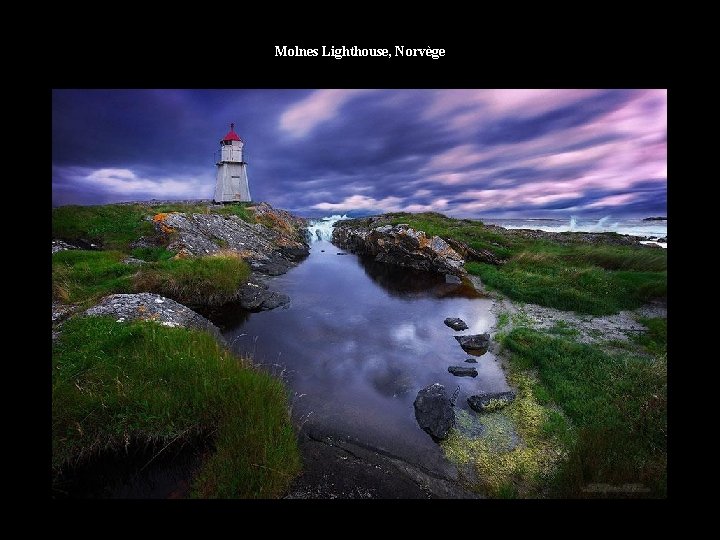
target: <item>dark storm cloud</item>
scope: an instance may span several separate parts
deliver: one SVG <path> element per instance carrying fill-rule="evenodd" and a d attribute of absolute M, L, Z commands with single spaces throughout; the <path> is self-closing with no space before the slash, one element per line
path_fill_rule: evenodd
<path fill-rule="evenodd" d="M 246 143 L 249 179 L 254 198 L 307 214 L 350 211 L 433 210 L 455 215 L 556 215 L 563 212 L 665 213 L 666 199 L 665 91 L 518 90 L 514 91 L 462 90 L 458 91 L 274 90 L 232 91 L 133 90 L 72 91 L 53 92 L 53 199 L 56 204 L 105 202 L 157 198 L 208 198 L 214 187 L 214 153 L 231 120 Z"/>

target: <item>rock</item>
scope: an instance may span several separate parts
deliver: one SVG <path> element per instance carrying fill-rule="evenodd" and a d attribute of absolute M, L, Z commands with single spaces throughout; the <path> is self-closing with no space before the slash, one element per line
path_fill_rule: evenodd
<path fill-rule="evenodd" d="M 68 250 L 72 250 L 83 249 L 75 245 L 70 244 L 62 240 L 52 240 L 52 255 L 60 251 Z"/>
<path fill-rule="evenodd" d="M 468 358 L 464 361 L 467 363 L 477 363 L 477 360 L 474 358 Z"/>
<path fill-rule="evenodd" d="M 63 303 L 53 300 L 52 305 L 52 324 L 58 323 L 69 317 L 73 313 L 78 309 L 78 306 L 74 305 L 63 304 Z"/>
<path fill-rule="evenodd" d="M 465 330 L 469 328 L 463 320 L 459 318 L 447 318 L 444 320 L 444 324 L 453 329 L 459 331 Z"/>
<path fill-rule="evenodd" d="M 657 239 L 657 242 L 662 243 L 667 243 L 667 236 L 660 238 Z"/>
<path fill-rule="evenodd" d="M 463 267 L 464 260 L 446 241 L 437 236 L 429 237 L 422 231 L 417 231 L 409 227 L 388 225 L 376 226 L 373 220 L 366 219 L 344 220 L 335 224 L 332 237 L 333 243 L 339 247 L 357 253 L 371 255 L 379 262 L 431 272 L 456 276 L 463 276 L 467 273 Z"/>
<path fill-rule="evenodd" d="M 467 400 L 470 407 L 477 412 L 492 412 L 503 408 L 514 401 L 516 394 L 514 391 L 506 391 L 508 392 L 490 393 L 486 393 L 470 396 Z"/>
<path fill-rule="evenodd" d="M 443 239 L 467 261 L 474 261 L 483 262 L 494 265 L 500 265 L 504 263 L 504 261 L 495 256 L 493 253 L 487 250 L 476 250 L 465 243 L 449 238 Z"/>
<path fill-rule="evenodd" d="M 225 250 L 230 250 L 238 253 L 258 272 L 270 275 L 278 275 L 285 272 L 310 253 L 305 232 L 306 221 L 281 210 L 276 210 L 264 203 L 247 208 L 254 212 L 258 223 L 249 223 L 234 215 L 208 214 L 188 214 L 177 212 L 155 214 L 152 220 L 157 232 L 155 242 L 167 244 L 167 249 L 197 256 L 209 255 Z"/>
<path fill-rule="evenodd" d="M 455 376 L 465 376 L 476 377 L 478 374 L 476 368 L 467 366 L 449 366 L 448 371 Z"/>
<path fill-rule="evenodd" d="M 142 248 L 151 248 L 160 247 L 163 245 L 161 237 L 157 236 L 142 236 L 129 244 L 131 249 Z"/>
<path fill-rule="evenodd" d="M 242 308 L 252 311 L 261 311 L 273 309 L 288 304 L 290 299 L 287 295 L 269 290 L 265 284 L 252 280 L 240 288 L 237 294 L 237 300 Z"/>
<path fill-rule="evenodd" d="M 141 265 L 146 264 L 146 261 L 142 260 L 132 257 L 127 257 L 120 261 L 124 264 L 131 265 Z"/>
<path fill-rule="evenodd" d="M 420 390 L 414 402 L 415 415 L 419 425 L 423 430 L 436 440 L 442 440 L 448 437 L 450 429 L 455 425 L 455 417 L 452 404 L 446 394 L 445 387 L 437 382 Z"/>
<path fill-rule="evenodd" d="M 483 354 L 488 351 L 490 335 L 488 332 L 483 334 L 454 336 L 461 346 L 466 352 L 479 352 Z"/>
<path fill-rule="evenodd" d="M 82 315 L 87 316 L 111 316 L 121 322 L 133 320 L 152 320 L 169 327 L 177 327 L 194 328 L 210 332 L 221 344 L 227 344 L 218 328 L 206 318 L 187 307 L 171 299 L 152 293 L 141 293 L 137 294 L 116 294 L 104 297 L 98 304 L 86 310 Z"/>
<path fill-rule="evenodd" d="M 446 274 L 445 277 L 445 283 L 448 284 L 455 284 L 457 285 L 462 284 L 462 280 L 458 277 L 451 274 Z"/>

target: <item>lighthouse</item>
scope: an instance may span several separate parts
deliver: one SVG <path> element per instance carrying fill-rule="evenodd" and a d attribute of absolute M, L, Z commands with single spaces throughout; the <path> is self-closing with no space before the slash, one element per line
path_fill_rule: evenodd
<path fill-rule="evenodd" d="M 247 164 L 243 158 L 243 151 L 244 143 L 234 130 L 234 123 L 230 123 L 230 130 L 220 142 L 221 147 L 219 160 L 216 164 L 217 168 L 216 185 L 214 197 L 214 201 L 219 203 L 232 202 L 251 202 L 246 168 Z"/>

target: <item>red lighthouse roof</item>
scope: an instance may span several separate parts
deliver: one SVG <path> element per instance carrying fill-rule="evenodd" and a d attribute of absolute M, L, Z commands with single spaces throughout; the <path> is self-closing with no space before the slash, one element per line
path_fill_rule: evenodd
<path fill-rule="evenodd" d="M 234 128 L 234 123 L 230 123 L 230 131 L 226 134 L 222 140 L 223 141 L 241 141 L 242 143 L 242 139 L 235 133 Z"/>

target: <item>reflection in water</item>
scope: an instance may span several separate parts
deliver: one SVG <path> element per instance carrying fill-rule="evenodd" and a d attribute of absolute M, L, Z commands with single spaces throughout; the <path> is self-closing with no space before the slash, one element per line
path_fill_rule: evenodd
<path fill-rule="evenodd" d="M 482 297 L 469 283 L 465 282 L 461 284 L 449 283 L 444 275 L 390 265 L 378 262 L 371 256 L 360 256 L 359 261 L 366 275 L 391 295 L 402 298 L 423 297 L 434 297 L 438 298 L 453 297 L 477 298 Z"/>
<path fill-rule="evenodd" d="M 467 356 L 453 336 L 459 334 L 443 324 L 446 317 L 461 317 L 470 328 L 462 333 L 474 334 L 488 331 L 494 320 L 490 312 L 491 300 L 469 292 L 465 285 L 446 284 L 444 278 L 358 259 L 355 255 L 336 256 L 337 249 L 327 242 L 319 241 L 313 244 L 310 256 L 300 265 L 289 272 L 268 281 L 270 288 L 291 296 L 290 306 L 266 312 L 233 315 L 239 321 L 232 327 L 226 314 L 219 320 L 226 328 L 224 335 L 239 353 L 249 354 L 276 373 L 283 371 L 296 397 L 293 403 L 293 414 L 298 422 L 309 428 L 338 436 L 351 437 L 432 470 L 445 470 L 447 465 L 438 446 L 418 426 L 414 416 L 413 402 L 419 389 L 435 382 L 444 383 L 450 395 L 459 385 L 458 407 L 466 408 L 466 396 L 482 391 L 500 391 L 508 389 L 501 367 L 491 352 L 477 359 L 477 378 L 455 377 L 446 371 L 449 365 L 462 365 Z"/>

